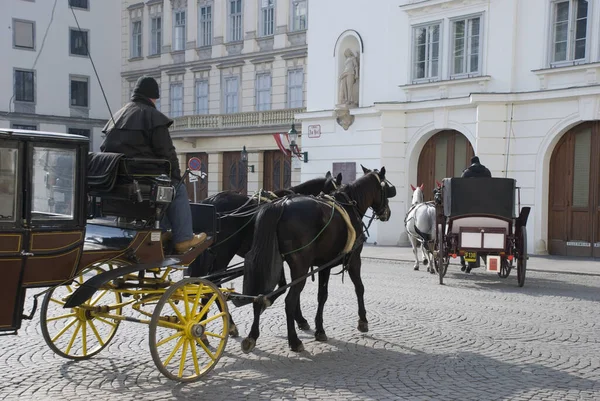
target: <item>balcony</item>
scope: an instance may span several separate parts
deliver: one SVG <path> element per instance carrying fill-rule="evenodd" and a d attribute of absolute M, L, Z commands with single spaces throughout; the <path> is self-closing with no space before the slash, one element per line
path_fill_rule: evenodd
<path fill-rule="evenodd" d="M 293 109 L 285 109 L 262 111 L 246 112 L 230 114 L 217 114 L 193 115 L 174 118 L 174 122 L 170 129 L 173 137 L 183 137 L 206 133 L 207 131 L 214 135 L 215 131 L 228 132 L 237 132 L 242 131 L 250 133 L 260 133 L 275 132 L 281 129 L 287 130 L 292 123 L 301 124 L 295 117 L 296 114 L 305 112 L 306 108 L 297 108 Z"/>

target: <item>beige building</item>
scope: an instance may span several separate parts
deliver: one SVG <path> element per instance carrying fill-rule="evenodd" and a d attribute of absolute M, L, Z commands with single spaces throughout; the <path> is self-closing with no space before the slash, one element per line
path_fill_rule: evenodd
<path fill-rule="evenodd" d="M 127 102 L 138 76 L 151 75 L 159 82 L 162 96 L 156 107 L 176 121 L 170 129 L 183 167 L 193 158 L 191 165 L 201 167 L 208 177 L 188 186 L 190 198 L 194 200 L 194 184 L 197 200 L 223 190 L 232 189 L 250 193 L 261 188 L 272 190 L 299 183 L 301 161 L 285 155 L 278 147 L 273 134 L 286 133 L 295 121 L 295 114 L 305 110 L 306 62 L 307 49 L 306 40 L 308 0 L 122 0 L 122 101 Z M 247 149 L 247 163 L 242 162 L 242 150 Z"/>

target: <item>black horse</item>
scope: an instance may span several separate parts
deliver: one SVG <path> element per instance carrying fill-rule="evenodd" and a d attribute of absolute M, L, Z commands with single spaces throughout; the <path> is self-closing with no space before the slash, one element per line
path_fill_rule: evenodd
<path fill-rule="evenodd" d="M 199 203 L 214 205 L 218 216 L 220 227 L 216 244 L 209 248 L 189 266 L 190 277 L 200 277 L 225 270 L 236 254 L 241 257 L 245 256 L 252 244 L 252 238 L 254 230 L 254 220 L 259 206 L 273 199 L 268 199 L 245 195 L 232 191 L 223 191 L 212 196 Z M 297 193 L 316 196 L 321 193 L 331 193 L 341 185 L 342 177 L 340 172 L 335 179 L 328 170 L 325 177 L 312 179 L 284 190 L 275 191 L 275 195 L 280 196 Z M 298 308 L 297 322 L 300 328 L 307 331 L 310 326 Z M 235 338 L 239 335 L 238 330 L 230 314 L 230 335 Z M 284 277 L 281 286 L 286 284 Z M 270 196 L 266 192 L 264 196 Z"/>
<path fill-rule="evenodd" d="M 360 254 L 363 246 L 362 219 L 370 207 L 381 221 L 388 221 L 391 215 L 388 199 L 395 196 L 395 188 L 385 177 L 385 167 L 372 171 L 362 166 L 364 174 L 358 180 L 335 191 L 332 195 L 339 207 L 343 207 L 356 234 L 355 241 L 349 240 L 350 230 L 344 217 L 326 197 L 314 198 L 302 196 L 293 196 L 268 204 L 258 212 L 252 247 L 245 258 L 243 294 L 259 297 L 254 301 L 254 321 L 249 335 L 242 343 L 242 350 L 249 353 L 254 347 L 259 334 L 259 318 L 262 311 L 274 302 L 274 297 L 258 296 L 272 292 L 284 274 L 283 267 L 284 260 L 290 266 L 291 280 L 301 279 L 298 283 L 290 288 L 285 300 L 289 345 L 293 351 L 301 352 L 304 348 L 294 328 L 294 316 L 299 304 L 300 294 L 306 282 L 306 277 L 302 280 L 312 266 L 329 266 L 319 272 L 318 309 L 315 319 L 315 338 L 319 341 L 327 341 L 323 325 L 323 308 L 328 296 L 328 282 L 331 268 L 344 263 L 354 285 L 358 300 L 359 330 L 367 333 L 368 325 L 364 303 L 364 287 L 360 276 L 361 264 Z"/>

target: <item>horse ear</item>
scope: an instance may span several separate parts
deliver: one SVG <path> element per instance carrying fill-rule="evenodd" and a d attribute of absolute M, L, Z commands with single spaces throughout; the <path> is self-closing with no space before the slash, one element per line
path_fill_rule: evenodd
<path fill-rule="evenodd" d="M 415 191 L 416 190 L 416 186 L 415 188 L 411 183 L 410 185 L 412 190 Z"/>
<path fill-rule="evenodd" d="M 342 174 L 341 172 L 339 173 L 338 174 L 336 178 L 336 183 L 337 185 L 341 185 L 342 181 Z"/>
<path fill-rule="evenodd" d="M 362 168 L 364 174 L 368 174 L 371 170 L 368 169 L 361 164 L 361 168 Z"/>
<path fill-rule="evenodd" d="M 332 177 L 332 175 L 330 171 L 327 171 L 326 174 L 327 175 L 324 177 L 328 179 Z"/>
<path fill-rule="evenodd" d="M 380 176 L 382 178 L 384 178 L 386 173 L 385 167 L 382 167 L 380 171 L 379 177 Z"/>
<path fill-rule="evenodd" d="M 422 183 L 419 188 L 422 190 L 423 190 L 424 186 L 424 184 Z"/>
<path fill-rule="evenodd" d="M 441 183 L 440 182 L 436 180 L 436 183 L 438 187 L 441 187 Z"/>

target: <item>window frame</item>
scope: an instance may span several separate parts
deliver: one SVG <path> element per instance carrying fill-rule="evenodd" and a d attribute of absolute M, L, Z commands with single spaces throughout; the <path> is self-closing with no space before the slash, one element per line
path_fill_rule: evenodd
<path fill-rule="evenodd" d="M 172 38 L 172 51 L 186 51 L 187 35 L 187 9 L 183 8 L 178 9 L 173 9 L 172 17 L 173 15 L 172 24 L 173 29 Z M 176 40 L 176 36 L 177 28 L 181 28 L 183 25 L 183 39 L 182 48 L 178 48 L 176 45 L 177 41 Z M 184 24 L 177 25 L 177 14 L 181 14 L 182 12 L 184 16 Z"/>
<path fill-rule="evenodd" d="M 87 29 L 81 29 L 77 28 L 69 27 L 69 47 L 68 45 L 69 52 L 69 56 L 78 57 L 82 57 L 87 58 L 89 57 L 90 41 L 90 31 Z M 85 38 L 84 47 L 83 47 L 87 53 L 85 55 L 83 54 L 72 53 L 72 33 L 74 32 L 81 33 L 85 33 Z"/>
<path fill-rule="evenodd" d="M 12 18 L 12 32 L 13 30 L 12 41 L 13 49 L 23 50 L 36 51 L 36 22 L 34 21 L 16 18 Z M 16 43 L 17 36 L 16 35 L 15 23 L 30 23 L 32 26 L 32 47 L 21 46 Z"/>
<path fill-rule="evenodd" d="M 551 0 L 550 5 L 548 37 L 548 50 L 547 55 L 549 68 L 584 64 L 588 63 L 590 59 L 591 43 L 592 41 L 590 23 L 594 18 L 594 8 L 592 2 L 588 1 L 588 6 L 586 18 L 585 51 L 585 58 L 575 59 L 576 25 L 576 7 L 578 0 Z M 555 61 L 556 54 L 555 49 L 555 31 L 557 12 L 557 4 L 565 2 L 569 3 L 569 12 L 567 26 L 567 39 L 566 60 Z"/>
<path fill-rule="evenodd" d="M 239 112 L 240 92 L 240 76 L 236 75 L 230 75 L 232 76 L 227 76 L 223 78 L 223 114 L 234 114 Z M 228 108 L 229 103 L 228 100 L 228 96 L 234 96 L 228 92 L 227 82 L 231 80 L 236 80 L 236 84 L 235 101 L 231 104 L 236 107 L 231 109 L 232 111 Z"/>
<path fill-rule="evenodd" d="M 154 14 L 149 17 L 150 22 L 149 26 L 150 32 L 149 56 L 156 56 L 162 54 L 163 30 L 163 18 L 162 14 Z M 160 28 L 154 29 L 154 21 L 160 20 Z M 156 52 L 154 52 L 154 48 L 156 45 Z M 154 39 L 156 39 L 156 43 L 154 43 Z"/>
<path fill-rule="evenodd" d="M 208 79 L 197 79 L 195 82 L 195 115 L 205 115 L 209 114 L 209 105 L 210 87 Z M 200 101 L 199 103 L 200 98 L 199 87 L 202 83 L 206 85 L 206 95 L 201 97 L 205 99 L 206 105 L 205 109 L 200 110 Z"/>
<path fill-rule="evenodd" d="M 143 24 L 142 19 L 138 18 L 130 20 L 130 59 L 143 58 Z M 135 33 L 135 24 L 139 23 L 139 33 Z M 135 50 L 139 50 L 139 53 L 136 53 Z M 136 44 L 136 35 L 138 36 Z"/>
<path fill-rule="evenodd" d="M 36 75 L 36 71 L 28 69 L 20 68 L 13 68 L 13 91 L 14 101 L 17 102 L 27 104 L 36 104 L 37 100 Z M 26 100 L 18 99 L 17 94 L 17 73 L 20 72 L 31 73 L 33 81 L 32 88 L 32 96 L 33 100 Z"/>
<path fill-rule="evenodd" d="M 86 7 L 77 6 L 73 6 L 71 3 L 72 0 L 69 0 L 68 5 L 70 7 L 74 9 L 83 10 L 89 11 L 90 9 L 90 2 L 89 0 L 85 0 L 85 1 L 87 5 Z"/>
<path fill-rule="evenodd" d="M 206 3 L 198 5 L 198 47 L 207 47 L 212 46 L 213 42 L 214 26 L 214 2 L 206 2 Z M 207 14 L 211 17 L 203 19 L 203 10 L 208 10 Z M 208 28 L 204 25 L 208 24 Z"/>
<path fill-rule="evenodd" d="M 240 42 L 244 40 L 244 34 L 243 13 L 244 5 L 243 0 L 227 0 L 227 12 L 228 38 L 228 42 Z M 239 2 L 240 6 L 240 11 L 235 13 L 232 12 L 231 5 L 235 2 Z M 235 22 L 236 18 L 239 18 L 239 36 L 235 36 L 238 32 L 234 32 L 235 27 L 236 29 Z"/>
<path fill-rule="evenodd" d="M 23 224 L 23 199 L 24 201 L 23 180 L 24 173 L 23 166 L 23 158 L 25 154 L 25 147 L 23 142 L 16 141 L 8 139 L 0 139 L 0 147 L 3 149 L 16 150 L 17 158 L 16 156 L 15 182 L 14 180 L 15 189 L 13 210 L 14 218 L 10 220 L 0 220 L 0 226 L 7 227 L 21 228 Z"/>
<path fill-rule="evenodd" d="M 443 37 L 444 21 L 440 19 L 418 24 L 411 25 L 411 54 L 410 75 L 412 84 L 418 83 L 433 82 L 441 80 L 442 74 L 443 50 L 442 43 L 443 45 Z M 439 36 L 437 44 L 438 48 L 438 62 L 437 75 L 433 76 L 428 74 L 421 78 L 416 77 L 416 72 L 415 68 L 417 61 L 417 45 L 416 41 L 417 37 L 417 29 L 425 28 L 428 30 L 438 25 Z M 424 61 L 430 68 L 431 60 L 426 57 Z M 426 46 L 426 53 L 430 53 L 428 52 Z M 427 40 L 425 45 L 428 46 Z M 428 32 L 426 35 L 429 36 Z"/>
<path fill-rule="evenodd" d="M 15 123 L 11 123 L 11 129 L 31 130 L 39 131 L 38 126 L 37 124 L 25 124 Z"/>
<path fill-rule="evenodd" d="M 170 117 L 175 118 L 184 116 L 184 86 L 182 81 L 178 81 L 176 82 L 171 82 L 169 88 L 169 93 Z M 174 99 L 174 87 L 181 87 L 181 98 Z M 173 105 L 176 100 L 181 102 L 181 107 L 178 111 L 179 114 L 175 115 Z"/>
<path fill-rule="evenodd" d="M 286 77 L 287 99 L 287 107 L 291 109 L 299 108 L 303 108 L 305 99 L 304 98 L 304 92 L 305 76 L 303 68 L 291 68 L 293 69 L 288 69 Z M 294 106 L 292 103 L 292 89 L 300 89 L 300 106 Z M 302 83 L 299 85 L 290 85 L 291 74 L 299 73 L 302 78 Z"/>
<path fill-rule="evenodd" d="M 292 32 L 302 32 L 308 30 L 308 6 L 309 8 L 308 0 L 291 0 L 290 9 L 291 10 L 290 15 L 291 21 L 290 23 Z M 301 3 L 305 3 L 306 10 L 305 21 L 305 27 L 300 29 L 300 19 L 295 13 L 296 10 L 295 5 Z M 295 25 L 298 20 L 298 26 Z"/>
<path fill-rule="evenodd" d="M 272 75 L 270 71 L 256 73 L 255 82 L 255 111 L 268 111 L 272 109 Z M 268 77 L 268 81 L 269 83 L 268 88 L 260 88 L 258 83 L 262 81 L 260 79 Z M 267 93 L 268 95 L 269 103 L 260 103 L 260 94 Z"/>
<path fill-rule="evenodd" d="M 484 12 L 479 12 L 477 13 L 469 14 L 457 16 L 458 17 L 449 18 L 449 50 L 448 59 L 449 79 L 460 79 L 481 76 L 483 70 L 484 20 Z M 476 19 L 479 18 L 479 29 L 478 64 L 476 72 L 472 72 L 466 71 L 471 54 L 467 48 L 467 25 L 470 20 Z M 455 23 L 465 21 L 465 51 L 463 63 L 466 72 L 460 73 L 454 72 L 455 37 L 454 27 L 455 29 Z M 444 50 L 440 47 L 440 56 Z M 441 62 L 442 57 L 440 57 Z M 466 60 L 466 65 L 464 65 Z"/>
<path fill-rule="evenodd" d="M 91 94 L 90 87 L 90 80 L 89 76 L 69 74 L 69 108 L 78 109 L 85 109 L 89 111 L 91 102 L 90 92 Z M 87 105 L 84 106 L 80 105 L 72 105 L 73 95 L 73 82 L 85 82 L 87 89 Z"/>
<path fill-rule="evenodd" d="M 259 34 L 259 37 L 270 37 L 275 35 L 276 17 L 276 0 L 258 0 L 259 12 L 259 16 L 258 20 L 259 24 L 258 30 Z M 270 21 L 269 21 L 264 17 L 269 17 L 268 12 L 271 11 Z M 262 6 L 264 1 L 268 2 L 267 3 L 267 7 Z M 270 25 L 271 26 L 267 26 L 267 22 L 270 22 Z"/>

